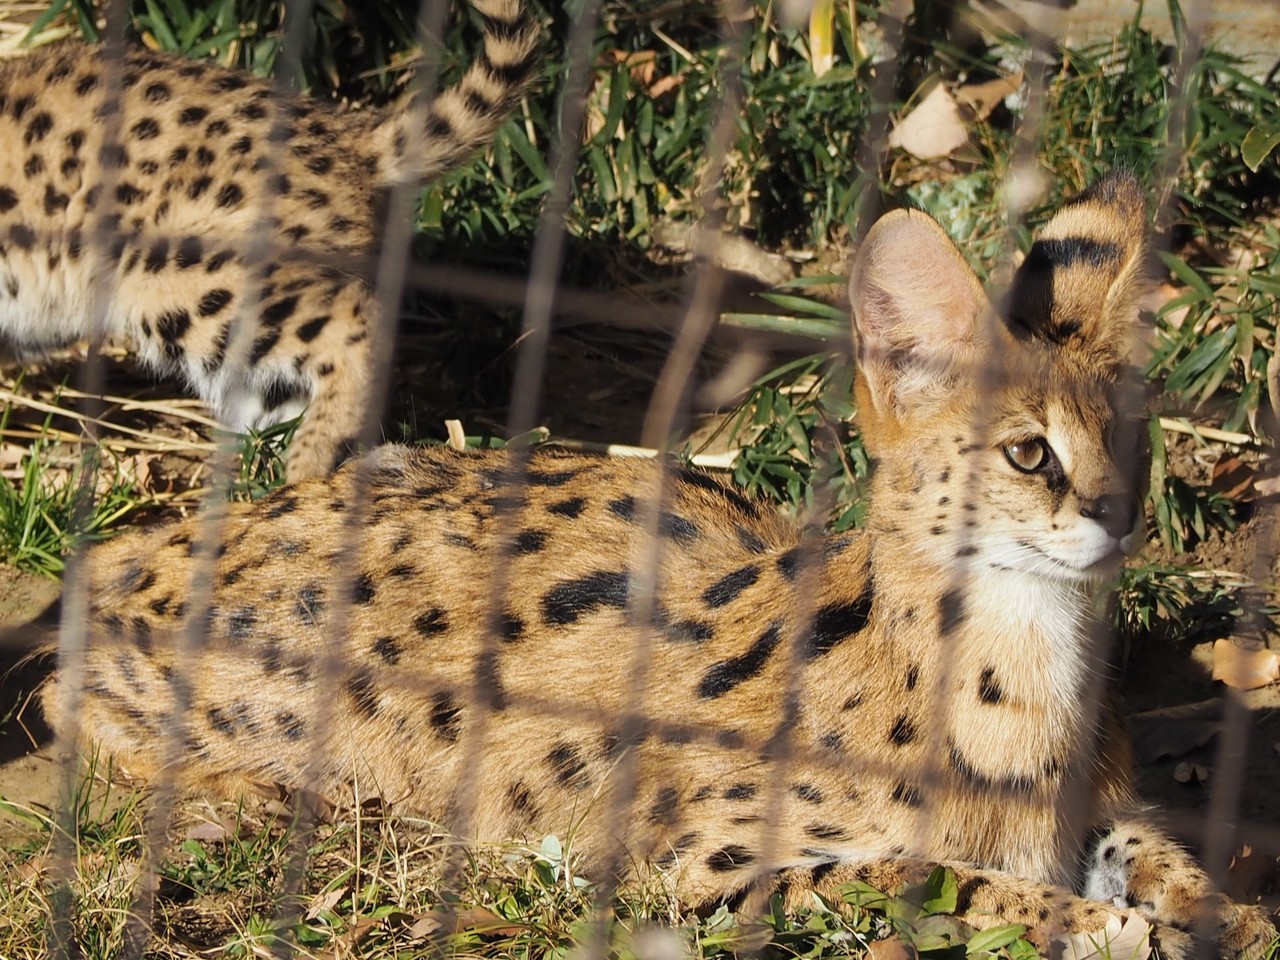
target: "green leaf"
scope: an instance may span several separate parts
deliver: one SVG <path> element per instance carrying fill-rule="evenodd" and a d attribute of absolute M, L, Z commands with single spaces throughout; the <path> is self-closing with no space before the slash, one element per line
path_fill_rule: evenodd
<path fill-rule="evenodd" d="M 861 908 L 877 910 L 883 909 L 893 898 L 860 881 L 855 880 L 840 886 L 839 893 L 844 902 Z"/>
<path fill-rule="evenodd" d="M 823 341 L 829 341 L 840 337 L 844 331 L 844 325 L 827 320 L 782 315 L 747 313 L 735 313 L 721 313 L 720 322 L 728 326 L 782 333 Z"/>
<path fill-rule="evenodd" d="M 776 305 L 799 312 L 803 312 L 838 321 L 842 323 L 848 322 L 848 316 L 847 312 L 839 308 L 812 299 L 777 293 L 760 293 L 761 298 Z"/>
<path fill-rule="evenodd" d="M 1256 172 L 1267 157 L 1280 143 L 1280 123 L 1272 122 L 1255 124 L 1246 134 L 1241 144 L 1241 157 L 1250 170 Z"/>
<path fill-rule="evenodd" d="M 945 950 L 964 942 L 967 931 L 967 924 L 953 916 L 940 913 L 926 916 L 912 925 L 908 935 L 913 945 L 921 952 Z"/>
<path fill-rule="evenodd" d="M 1160 257 L 1167 269 L 1179 280 L 1199 293 L 1206 299 L 1212 299 L 1213 293 L 1207 282 L 1200 275 L 1196 270 L 1179 257 L 1166 252 L 1161 252 Z"/>
<path fill-rule="evenodd" d="M 993 952 L 1006 946 L 1024 935 L 1027 929 L 1024 925 L 1016 924 L 1009 924 L 990 928 L 975 933 L 968 943 L 966 949 L 966 954 L 970 956 L 980 952 Z"/>
<path fill-rule="evenodd" d="M 954 873 L 951 869 L 939 866 L 933 870 L 923 887 L 926 897 L 921 902 L 922 909 L 928 914 L 951 914 L 955 913 L 958 896 L 958 885 Z"/>

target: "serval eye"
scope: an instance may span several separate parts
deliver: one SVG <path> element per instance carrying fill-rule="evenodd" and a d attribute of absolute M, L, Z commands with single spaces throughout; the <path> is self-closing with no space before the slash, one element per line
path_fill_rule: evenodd
<path fill-rule="evenodd" d="M 1015 442 L 1004 446 L 1003 451 L 1007 459 L 1013 467 L 1022 472 L 1031 473 L 1043 468 L 1049 462 L 1049 454 L 1045 441 L 1041 438 L 1033 438 L 1029 440 Z"/>

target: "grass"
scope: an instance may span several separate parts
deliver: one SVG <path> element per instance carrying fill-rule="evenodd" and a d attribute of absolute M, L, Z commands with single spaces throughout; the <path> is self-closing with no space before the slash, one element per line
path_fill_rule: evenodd
<path fill-rule="evenodd" d="M 858 883 L 842 889 L 843 906 L 818 900 L 798 915 L 784 915 L 776 898 L 756 921 L 746 924 L 723 906 L 702 917 L 682 917 L 660 889 L 628 888 L 599 915 L 596 889 L 572 872 L 571 842 L 547 835 L 540 844 L 455 848 L 433 824 L 386 816 L 375 801 L 338 814 L 303 832 L 292 819 L 292 810 L 253 799 L 238 805 L 189 805 L 176 822 L 169 856 L 159 866 L 155 926 L 165 935 L 153 941 L 146 955 L 157 958 L 266 956 L 285 948 L 305 957 L 439 957 L 442 951 L 455 956 L 569 958 L 583 943 L 598 942 L 614 957 L 735 956 L 748 950 L 764 958 L 841 957 L 890 936 L 924 954 L 943 956 L 961 946 L 966 957 L 1029 960 L 1037 955 L 1018 924 L 978 932 L 955 917 L 958 890 L 954 874 L 940 867 L 925 883 L 891 897 Z M 140 881 L 145 805 L 136 793 L 95 777 L 91 768 L 73 801 L 75 874 L 69 890 L 76 905 L 72 930 L 86 957 L 111 957 L 123 948 L 134 886 Z M 31 836 L 22 847 L 0 856 L 9 878 L 0 923 L 0 957 L 40 957 L 48 934 L 57 824 L 45 812 L 0 801 L 6 811 L 28 822 Z M 304 871 L 285 895 L 286 877 L 295 877 L 300 846 Z"/>
<path fill-rule="evenodd" d="M 1253 460 L 1271 440 L 1269 401 L 1280 289 L 1279 162 L 1266 143 L 1280 110 L 1275 91 L 1251 79 L 1229 55 L 1210 50 L 1184 77 L 1191 95 L 1185 117 L 1175 113 L 1180 57 L 1135 23 L 1109 42 L 1050 52 L 1033 157 L 1045 185 L 1023 224 L 1010 224 L 1003 192 L 1026 104 L 1010 100 L 973 126 L 967 157 L 941 165 L 919 162 L 896 150 L 869 166 L 858 146 L 875 121 L 871 95 L 883 70 L 854 29 L 880 17 L 877 4 L 836 4 L 830 25 L 837 66 L 819 78 L 812 69 L 806 31 L 779 24 L 773 6 L 760 1 L 745 28 L 743 94 L 722 186 L 728 223 L 763 248 L 814 263 L 801 279 L 765 293 L 723 323 L 808 340 L 813 349 L 756 378 L 721 423 L 721 435 L 744 450 L 732 470 L 735 483 L 794 512 L 818 507 L 838 530 L 862 523 L 868 462 L 850 397 L 851 368 L 827 346 L 846 337 L 843 307 L 826 295 L 869 199 L 924 207 L 945 223 L 983 278 L 998 278 L 1009 245 L 1025 250 L 1033 227 L 1064 198 L 1116 165 L 1129 165 L 1160 195 L 1160 171 L 1172 172 L 1170 202 L 1157 221 L 1167 297 L 1151 316 L 1151 550 L 1121 578 L 1116 617 L 1127 643 L 1181 643 L 1231 626 L 1270 587 L 1194 569 L 1184 556 L 1205 539 L 1231 533 L 1244 509 L 1170 457 L 1159 416 L 1185 417 L 1250 438 L 1234 448 Z M 159 868 L 157 956 L 263 956 L 287 943 L 309 957 L 460 955 L 566 957 L 599 932 L 594 891 L 572 875 L 571 838 L 549 838 L 538 849 L 480 850 L 454 887 L 444 881 L 444 840 L 430 825 L 384 817 L 378 810 L 342 810 L 304 838 L 280 818 L 248 807 L 188 808 Z M 571 285 L 675 299 L 680 279 L 653 239 L 660 225 L 695 218 L 725 49 L 712 3 L 646 6 L 607 1 L 594 45 L 588 116 L 567 223 L 570 241 L 562 278 Z M 949 914 L 945 874 L 929 890 L 890 897 L 851 889 L 849 914 L 820 903 L 798 918 L 770 913 L 747 929 L 726 912 L 684 917 L 657 891 L 631 891 L 608 902 L 603 941 L 616 956 L 722 955 L 760 949 L 768 957 L 846 955 L 887 934 L 939 955 L 967 942 L 969 955 L 1027 958 L 1029 947 L 1012 928 L 978 941 Z M 523 276 L 548 181 L 545 157 L 554 135 L 570 4 L 544 4 L 548 38 L 543 82 L 482 157 L 423 191 L 415 246 L 421 256 Z M 173 509 L 174 499 L 138 485 L 110 452 L 84 456 L 47 417 L 24 435 L 14 482 L 0 483 L 0 553 L 12 564 L 56 576 L 68 551 L 151 509 Z M 411 4 L 323 0 L 308 20 L 297 77 L 304 88 L 359 105 L 387 100 L 416 61 Z M 88 957 L 118 952 L 140 862 L 143 804 L 90 778 L 81 783 L 76 810 L 74 924 Z M 139 0 L 129 6 L 131 34 L 149 45 L 269 74 L 281 65 L 283 4 L 269 0 Z M 515 313 L 423 295 L 410 308 L 458 318 L 434 337 L 431 350 L 459 365 L 458 382 L 500 411 L 508 384 Z M 49 915 L 49 865 L 56 826 L 46 814 L 28 809 L 29 843 L 7 853 L 0 905 L 0 957 L 42 956 Z M 986 79 L 1029 52 L 1016 37 L 961 47 L 925 19 L 910 25 L 890 107 L 905 103 L 926 79 Z M 245 439 L 231 496 L 253 499 L 277 484 L 292 423 Z M 86 0 L 57 0 L 33 33 L 60 26 L 94 37 L 101 9 Z M 474 24 L 458 16 L 443 42 L 443 79 L 455 76 L 474 54 Z M 401 410 L 387 417 L 413 441 L 429 432 Z M 484 376 L 468 376 L 462 359 L 473 353 Z"/>

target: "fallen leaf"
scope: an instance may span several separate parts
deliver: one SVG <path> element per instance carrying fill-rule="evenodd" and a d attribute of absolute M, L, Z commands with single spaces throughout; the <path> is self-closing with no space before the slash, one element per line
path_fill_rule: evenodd
<path fill-rule="evenodd" d="M 1257 480 L 1254 485 L 1255 489 L 1260 496 L 1269 496 L 1280 493 L 1280 477 L 1271 477 Z M 1280 370 L 1280 364 L 1276 367 Z"/>
<path fill-rule="evenodd" d="M 1244 650 L 1228 639 L 1215 641 L 1213 649 L 1213 667 L 1212 678 L 1239 690 L 1251 690 L 1280 681 L 1280 653 L 1270 649 Z"/>
<path fill-rule="evenodd" d="M 873 960 L 914 960 L 918 955 L 915 948 L 905 942 L 895 935 L 882 940 L 873 941 L 867 946 Z"/>
<path fill-rule="evenodd" d="M 1255 486 L 1258 476 L 1254 466 L 1233 455 L 1221 457 L 1213 468 L 1211 482 L 1212 490 L 1233 501 L 1246 502 L 1254 499 Z"/>
<path fill-rule="evenodd" d="M 898 147 L 920 159 L 934 159 L 947 156 L 967 142 L 968 129 L 962 118 L 956 101 L 943 83 L 939 82 L 923 97 L 909 113 L 899 120 L 889 136 L 889 146 Z"/>
<path fill-rule="evenodd" d="M 1138 761 L 1143 764 L 1149 764 L 1163 757 L 1176 758 L 1208 743 L 1220 729 L 1223 699 L 1215 699 L 1143 712 L 1130 719 L 1131 743 Z"/>
<path fill-rule="evenodd" d="M 1120 916 L 1113 915 L 1108 918 L 1105 928 L 1101 931 L 1071 933 L 1055 937 L 1054 942 L 1062 945 L 1061 960 L 1147 960 L 1151 953 L 1150 940 L 1151 926 L 1133 911 L 1127 911 L 1122 921 Z"/>
<path fill-rule="evenodd" d="M 407 930 L 414 936 L 426 936 L 442 930 L 451 935 L 466 931 L 486 935 L 515 936 L 524 930 L 524 926 L 512 922 L 483 907 L 478 906 L 460 911 L 430 911 L 407 922 Z"/>
<path fill-rule="evenodd" d="M 1249 844 L 1243 844 L 1234 853 L 1226 875 L 1224 890 L 1236 902 L 1254 903 L 1269 889 L 1274 889 L 1275 881 L 1280 878 L 1280 862 L 1276 857 L 1257 852 Z"/>
<path fill-rule="evenodd" d="M 448 419 L 444 421 L 447 434 L 447 446 L 456 451 L 465 451 L 466 447 L 466 435 L 461 421 L 456 419 Z"/>
<path fill-rule="evenodd" d="M 955 99 L 961 105 L 967 108 L 975 119 L 982 120 L 989 116 L 993 109 L 1007 97 L 1018 92 L 1021 88 L 1024 76 L 1020 69 L 1016 74 L 1005 76 L 982 82 L 964 84 L 955 91 Z"/>
<path fill-rule="evenodd" d="M 835 27 L 834 0 L 813 0 L 809 18 L 809 45 L 811 66 L 815 76 L 820 77 L 829 71 L 834 64 L 834 47 Z"/>
<path fill-rule="evenodd" d="M 203 821 L 192 826 L 185 833 L 185 838 L 205 842 L 224 842 L 232 836 L 232 832 L 222 823 Z"/>
<path fill-rule="evenodd" d="M 314 920 L 324 913 L 331 911 L 336 904 L 346 896 L 349 889 L 345 884 L 332 890 L 317 895 L 309 905 L 305 914 L 305 920 Z"/>

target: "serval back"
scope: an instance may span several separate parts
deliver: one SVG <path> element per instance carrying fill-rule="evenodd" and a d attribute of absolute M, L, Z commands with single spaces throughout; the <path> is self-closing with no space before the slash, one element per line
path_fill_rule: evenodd
<path fill-rule="evenodd" d="M 84 338 L 129 343 L 145 367 L 180 378 L 234 431 L 265 427 L 308 411 L 287 454 L 287 471 L 294 480 L 327 473 L 357 438 L 369 389 L 372 336 L 390 336 L 394 326 L 380 322 L 371 281 L 388 193 L 396 183 L 425 180 L 452 168 L 490 140 L 531 77 L 538 31 L 520 0 L 476 0 L 486 28 L 483 51 L 458 84 L 427 102 L 409 92 L 388 110 L 339 112 L 323 102 L 281 93 L 271 83 L 214 65 L 136 49 L 114 61 L 101 48 L 65 42 L 0 65 L 0 134 L 10 146 L 0 157 L 0 335 L 22 351 L 43 351 Z"/>
<path fill-rule="evenodd" d="M 934 221 L 919 212 L 892 212 L 871 229 L 854 266 L 859 418 L 876 465 L 866 529 L 811 541 L 762 505 L 692 468 L 541 452 L 520 472 L 504 454 L 383 447 L 338 472 L 229 509 L 209 611 L 187 607 L 198 527 L 188 521 L 131 534 L 90 552 L 92 611 L 80 726 L 132 773 L 158 776 L 166 735 L 186 738 L 182 776 L 191 788 L 234 790 L 245 779 L 377 794 L 398 808 L 459 821 L 469 840 L 568 835 L 582 871 L 664 880 L 688 903 L 746 903 L 777 889 L 793 907 L 857 878 L 886 890 L 949 863 L 960 881 L 960 912 L 974 924 L 1025 923 L 1043 943 L 1060 930 L 1100 930 L 1124 903 L 1152 919 L 1166 956 L 1189 956 L 1188 926 L 1201 905 L 1221 922 L 1223 953 L 1256 956 L 1275 931 L 1261 910 L 1218 899 L 1190 857 L 1151 827 L 1134 806 L 1124 745 L 1095 721 L 1101 663 L 1092 605 L 1098 583 L 1116 568 L 1139 515 L 1129 472 L 1137 442 L 1123 404 L 1143 258 L 1144 199 L 1135 180 L 1116 174 L 1076 198 L 1049 223 L 1021 269 L 1001 321 L 966 262 Z M 208 623 L 208 645 L 189 662 L 175 657 L 171 639 L 189 616 Z M 661 548 L 653 595 L 641 590 L 651 528 Z M 65 682 L 46 691 L 47 712 L 64 729 Z M 191 684 L 193 709 L 176 712 L 174 692 Z M 635 770 L 634 791 L 620 792 L 622 763 Z M 359 542 L 348 545 L 351 511 L 359 509 Z M 502 584 L 493 579 L 499 555 L 510 557 Z"/>

